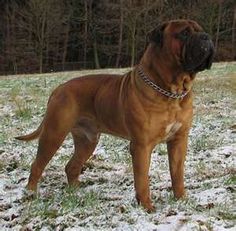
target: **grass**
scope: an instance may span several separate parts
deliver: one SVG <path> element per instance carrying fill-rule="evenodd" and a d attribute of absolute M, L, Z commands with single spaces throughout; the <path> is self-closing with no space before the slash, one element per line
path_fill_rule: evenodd
<path fill-rule="evenodd" d="M 0 145 L 3 145 L 5 143 L 6 139 L 6 137 L 7 137 L 5 133 L 0 133 Z"/>
<path fill-rule="evenodd" d="M 28 203 L 28 209 L 24 215 L 25 219 L 24 223 L 31 219 L 35 217 L 39 217 L 42 219 L 53 219 L 59 216 L 62 216 L 69 213 L 73 211 L 77 211 L 77 214 L 82 217 L 86 216 L 88 210 L 97 210 L 101 207 L 100 203 L 99 194 L 92 190 L 90 191 L 86 191 L 80 190 L 79 195 L 78 194 L 78 189 L 71 187 L 67 187 L 59 193 L 49 193 L 43 196 L 38 194 L 36 198 L 30 200 Z"/>
<path fill-rule="evenodd" d="M 15 115 L 20 118 L 27 120 L 31 118 L 32 117 L 32 113 L 31 108 L 29 102 L 28 102 L 22 97 L 20 97 L 21 87 L 21 86 L 16 85 L 18 86 L 15 86 L 11 89 L 10 96 L 12 102 L 16 109 L 15 110 Z"/>
<path fill-rule="evenodd" d="M 120 224 L 131 230 L 143 230 L 143 226 L 136 226 L 144 223 L 155 225 L 167 224 L 169 218 L 184 214 L 180 224 L 185 225 L 191 224 L 197 230 L 214 230 L 215 225 L 221 222 L 227 227 L 231 227 L 235 219 L 235 213 L 233 209 L 236 179 L 233 163 L 233 153 L 220 154 L 220 150 L 224 150 L 224 146 L 231 147 L 236 144 L 236 137 L 230 128 L 236 124 L 235 118 L 236 104 L 236 63 L 228 64 L 224 63 L 214 65 L 212 70 L 203 72 L 198 75 L 194 87 L 195 96 L 194 103 L 194 120 L 189 139 L 189 145 L 186 166 L 187 199 L 176 201 L 171 190 L 170 178 L 168 170 L 168 161 L 166 145 L 162 144 L 155 147 L 150 174 L 151 185 L 154 196 L 154 202 L 157 209 L 157 213 L 147 215 L 137 203 L 134 198 L 134 192 L 131 157 L 129 153 L 129 145 L 127 141 L 102 134 L 99 145 L 102 151 L 89 160 L 81 177 L 81 187 L 77 189 L 65 187 L 66 181 L 64 166 L 73 153 L 73 141 L 69 136 L 48 167 L 43 181 L 39 184 L 40 194 L 34 199 L 21 200 L 15 194 L 16 188 L 21 192 L 27 182 L 30 166 L 36 154 L 37 142 L 26 143 L 15 141 L 13 137 L 34 130 L 40 122 L 44 113 L 49 95 L 56 86 L 75 76 L 87 74 L 89 72 L 74 72 L 39 75 L 13 76 L 0 79 L 0 130 L 0 163 L 1 185 L 0 196 L 3 200 L 4 208 L 8 208 L 7 195 L 12 198 L 10 205 L 12 209 L 0 211 L 0 219 L 13 211 L 20 216 L 11 221 L 11 217 L 7 217 L 8 221 L 4 227 L 11 226 L 14 230 L 14 225 L 32 225 L 28 227 L 36 231 L 44 228 L 50 230 L 62 230 L 68 227 L 79 227 L 102 230 L 121 228 Z M 213 195 L 207 203 L 203 204 L 194 197 L 205 191 L 212 191 Z M 215 202 L 214 189 L 225 188 L 225 201 Z M 109 73 L 124 72 L 126 70 L 109 70 Z M 198 215 L 203 217 L 196 220 L 193 215 Z M 2 186 L 7 178 L 6 188 Z M 103 70 L 94 72 L 97 73 L 106 72 Z M 67 225 L 62 225 L 62 221 Z"/>
<path fill-rule="evenodd" d="M 161 144 L 157 145 L 157 146 L 155 150 L 155 152 L 156 152 L 160 155 L 167 155 L 167 148 L 166 144 Z"/>
<path fill-rule="evenodd" d="M 212 212 L 214 216 L 218 217 L 226 222 L 226 226 L 231 227 L 235 226 L 236 224 L 236 216 L 234 203 L 233 205 L 232 202 L 228 201 L 225 201 L 225 202 L 217 204 L 213 210 Z M 235 203 L 235 200 L 234 201 Z"/>
<path fill-rule="evenodd" d="M 114 162 L 123 163 L 127 163 L 125 164 L 131 165 L 131 157 L 129 151 L 129 145 L 128 141 L 120 138 L 117 138 L 115 144 L 113 141 L 114 137 L 108 135 L 104 135 L 100 138 L 100 142 L 103 146 L 108 155 L 111 157 Z M 124 153 L 125 151 L 125 155 Z"/>
<path fill-rule="evenodd" d="M 196 165 L 196 171 L 198 175 L 203 176 L 201 175 L 205 175 L 209 172 L 208 171 L 206 164 L 203 160 L 200 160 Z"/>
<path fill-rule="evenodd" d="M 213 136 L 212 132 L 207 133 L 209 134 L 205 133 L 200 134 L 193 140 L 192 140 L 191 144 L 191 148 L 197 153 L 201 151 L 204 151 L 214 149 L 217 147 L 221 146 L 223 142 L 223 138 L 219 137 L 217 139 Z"/>
<path fill-rule="evenodd" d="M 16 97 L 14 100 L 13 100 L 17 108 L 15 112 L 16 116 L 19 117 L 20 117 L 27 120 L 28 118 L 29 120 L 32 116 L 32 112 L 30 107 L 28 103 L 17 99 Z"/>
<path fill-rule="evenodd" d="M 225 181 L 225 185 L 231 185 L 235 186 L 236 184 L 236 174 L 232 175 L 234 174 L 230 174 L 226 180 Z"/>

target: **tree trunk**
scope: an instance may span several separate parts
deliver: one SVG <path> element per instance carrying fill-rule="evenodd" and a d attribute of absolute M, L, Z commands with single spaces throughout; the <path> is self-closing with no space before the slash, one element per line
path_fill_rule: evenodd
<path fill-rule="evenodd" d="M 235 37 L 236 31 L 236 6 L 234 9 L 233 21 L 232 28 L 232 57 L 234 61 L 236 58 L 236 37 L 235 39 L 236 35 Z"/>
<path fill-rule="evenodd" d="M 7 4 L 5 10 L 6 8 L 6 30 L 5 43 L 6 43 L 5 50 L 5 56 L 7 67 L 6 69 L 8 69 L 8 67 L 10 63 L 10 16 L 9 7 L 9 3 L 7 0 Z"/>
<path fill-rule="evenodd" d="M 88 32 L 88 7 L 87 0 L 84 0 L 84 4 L 85 16 L 84 31 L 84 44 L 83 59 L 83 67 L 86 68 L 87 66 L 86 67 L 87 59 L 87 48 Z"/>
<path fill-rule="evenodd" d="M 47 40 L 46 43 L 45 57 L 44 58 L 45 62 L 44 60 L 44 64 L 46 67 L 46 69 L 49 68 L 50 64 L 49 66 L 49 61 L 50 57 L 48 56 L 50 56 L 49 51 L 50 53 L 50 47 L 49 40 Z M 52 68 L 51 66 L 50 68 Z"/>
<path fill-rule="evenodd" d="M 220 0 L 218 1 L 219 7 L 218 12 L 217 25 L 217 29 L 215 41 L 215 48 L 216 54 L 218 50 L 219 40 L 220 25 L 221 21 L 222 9 L 222 0 Z"/>
<path fill-rule="evenodd" d="M 12 62 L 14 73 L 16 74 L 18 73 L 18 69 L 17 56 L 18 55 L 16 49 L 16 32 L 15 28 L 16 20 L 16 15 L 15 11 L 18 9 L 14 8 L 17 6 L 13 6 L 12 12 L 11 23 L 12 31 L 11 36 L 12 56 Z"/>
<path fill-rule="evenodd" d="M 69 38 L 70 24 L 69 20 L 66 27 L 66 32 L 65 36 L 63 49 L 62 60 L 62 69 L 64 72 L 65 68 L 65 64 L 67 55 L 67 50 Z"/>
<path fill-rule="evenodd" d="M 118 50 L 116 61 L 116 67 L 120 67 L 119 66 L 121 55 L 122 48 L 123 32 L 123 23 L 124 19 L 123 8 L 123 0 L 120 0 L 120 20 L 119 35 Z"/>
<path fill-rule="evenodd" d="M 135 36 L 136 30 L 136 26 L 134 23 L 131 33 L 131 67 L 133 67 L 135 62 L 135 51 L 136 41 Z"/>
<path fill-rule="evenodd" d="M 94 58 L 95 64 L 95 68 L 98 69 L 100 68 L 100 66 L 98 54 L 97 43 L 96 38 L 95 36 L 93 43 Z"/>
<path fill-rule="evenodd" d="M 92 37 L 93 45 L 93 49 L 94 57 L 95 67 L 96 69 L 100 68 L 100 64 L 99 61 L 97 45 L 96 32 L 94 28 L 93 13 L 92 8 L 93 0 L 90 0 L 89 3 L 89 16 L 90 30 Z"/>
<path fill-rule="evenodd" d="M 46 21 L 47 13 L 45 10 L 44 13 L 42 17 L 41 33 L 40 35 L 39 42 L 40 46 L 39 44 L 39 73 L 42 73 L 43 71 L 43 52 L 45 44 L 45 33 Z"/>
<path fill-rule="evenodd" d="M 39 73 L 42 73 L 43 71 L 43 48 L 40 48 L 39 55 Z"/>
<path fill-rule="evenodd" d="M 61 60 L 60 55 L 60 38 L 57 38 L 55 42 L 55 46 L 54 50 L 55 48 L 55 53 L 54 57 L 53 62 L 54 69 L 58 71 L 59 69 L 60 71 L 60 66 L 57 66 L 58 62 L 59 61 Z"/>

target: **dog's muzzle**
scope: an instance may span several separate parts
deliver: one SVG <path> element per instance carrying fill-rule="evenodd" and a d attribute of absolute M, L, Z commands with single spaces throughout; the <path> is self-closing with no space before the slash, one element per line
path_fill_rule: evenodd
<path fill-rule="evenodd" d="M 182 53 L 183 60 L 182 63 L 184 70 L 188 72 L 195 73 L 202 71 L 211 67 L 214 55 L 214 48 L 213 43 L 208 34 L 203 32 L 199 32 L 189 37 L 185 43 Z"/>

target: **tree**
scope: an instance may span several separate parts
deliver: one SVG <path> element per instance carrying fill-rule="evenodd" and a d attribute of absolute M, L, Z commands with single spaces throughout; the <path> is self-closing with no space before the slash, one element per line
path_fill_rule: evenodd
<path fill-rule="evenodd" d="M 16 51 L 16 28 L 15 23 L 16 25 L 16 13 L 18 8 L 17 1 L 6 1 L 5 4 L 5 8 L 3 5 L 5 12 L 4 17 L 5 15 L 6 29 L 4 34 L 5 40 L 5 51 L 6 64 L 7 68 L 13 69 L 13 71 L 16 75 L 18 68 L 18 63 Z"/>
<path fill-rule="evenodd" d="M 218 10 L 217 25 L 217 30 L 215 38 L 215 50 L 217 53 L 219 40 L 220 26 L 222 15 L 222 8 L 223 2 L 222 0 L 218 0 Z"/>
<path fill-rule="evenodd" d="M 55 71 L 88 68 L 131 66 L 135 65 L 139 59 L 146 45 L 146 36 L 148 32 L 162 22 L 171 19 L 184 18 L 196 20 L 211 36 L 215 44 L 217 51 L 217 61 L 222 60 L 231 60 L 235 59 L 236 47 L 236 17 L 235 0 L 205 0 L 203 1 L 197 0 L 109 0 L 8 0 L 0 0 L 0 73 L 6 72 L 11 73 Z"/>
<path fill-rule="evenodd" d="M 18 23 L 20 27 L 30 35 L 32 40 L 32 45 L 38 57 L 39 72 L 42 73 L 43 69 L 43 64 L 46 47 L 48 50 L 50 45 L 50 40 L 54 40 L 55 44 L 55 38 L 58 38 L 59 36 L 60 29 L 65 21 L 66 20 L 63 9 L 64 5 L 61 0 L 49 0 L 51 1 L 43 0 L 29 0 L 25 5 L 19 12 L 21 19 Z"/>
<path fill-rule="evenodd" d="M 119 27 L 119 34 L 118 45 L 118 49 L 117 53 L 116 62 L 115 66 L 118 67 L 120 62 L 121 55 L 122 49 L 123 39 L 123 35 L 124 19 L 124 15 L 123 0 L 120 0 L 119 5 L 120 20 Z"/>
<path fill-rule="evenodd" d="M 134 66 L 135 63 L 137 58 L 137 54 L 139 51 L 137 47 L 141 47 L 142 48 L 143 46 L 139 44 L 141 39 L 143 44 L 145 44 L 145 39 L 141 38 L 145 38 L 146 33 L 152 28 L 154 23 L 156 27 L 159 21 L 160 24 L 160 22 L 161 14 L 158 14 L 159 10 L 161 10 L 163 6 L 163 1 L 149 0 L 142 1 L 138 0 L 130 0 L 124 2 L 127 3 L 123 5 L 124 9 L 124 22 L 126 30 L 126 34 L 128 37 L 131 58 L 130 62 L 130 66 Z M 149 26 L 147 26 L 147 21 L 146 21 L 148 14 L 152 15 L 152 19 L 153 20 L 149 21 Z"/>
<path fill-rule="evenodd" d="M 236 5 L 234 8 L 233 18 L 232 29 L 232 48 L 233 46 L 232 53 L 232 58 L 235 59 L 236 59 L 236 35 L 235 37 L 236 31 Z"/>

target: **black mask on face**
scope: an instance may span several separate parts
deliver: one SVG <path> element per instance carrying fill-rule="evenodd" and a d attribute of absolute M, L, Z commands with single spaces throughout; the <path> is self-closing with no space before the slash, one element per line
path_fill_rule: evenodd
<path fill-rule="evenodd" d="M 180 38 L 184 43 L 184 45 L 182 53 L 182 61 L 183 69 L 188 72 L 195 73 L 202 71 L 211 67 L 214 55 L 214 48 L 212 40 L 210 39 L 208 34 L 203 32 L 199 32 L 192 35 L 185 37 Z"/>

